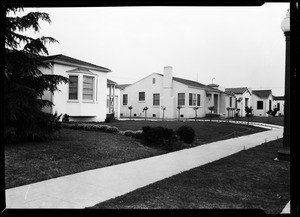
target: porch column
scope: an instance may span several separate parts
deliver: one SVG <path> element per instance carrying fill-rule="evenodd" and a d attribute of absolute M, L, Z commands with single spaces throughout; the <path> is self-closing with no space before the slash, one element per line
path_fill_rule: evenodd
<path fill-rule="evenodd" d="M 211 106 L 214 106 L 214 95 L 215 94 L 211 93 Z M 214 110 L 214 109 L 213 108 L 213 110 Z"/>
<path fill-rule="evenodd" d="M 113 114 L 115 111 L 115 85 L 113 85 L 113 98 L 112 103 L 113 101 L 112 105 L 113 103 L 112 110 Z"/>
<path fill-rule="evenodd" d="M 111 113 L 111 100 L 112 88 L 111 87 L 113 86 L 109 85 L 109 106 L 108 104 L 109 109 L 109 113 Z"/>

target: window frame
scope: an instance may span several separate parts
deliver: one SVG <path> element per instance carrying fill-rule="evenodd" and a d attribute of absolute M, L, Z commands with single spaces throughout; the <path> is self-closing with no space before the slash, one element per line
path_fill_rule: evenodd
<path fill-rule="evenodd" d="M 178 96 L 177 105 L 180 106 L 185 106 L 185 93 L 178 93 L 177 98 Z M 179 97 L 180 95 L 183 96 L 183 99 Z"/>
<path fill-rule="evenodd" d="M 122 105 L 128 105 L 128 94 L 124 94 L 122 95 Z M 126 98 L 126 100 L 124 100 Z M 126 104 L 125 104 L 126 101 Z M 125 96 L 126 96 L 126 97 Z M 125 97 L 125 98 L 124 97 Z"/>
<path fill-rule="evenodd" d="M 197 94 L 197 106 L 201 106 L 201 94 Z"/>
<path fill-rule="evenodd" d="M 158 93 L 154 93 L 153 96 L 153 106 L 159 106 L 160 104 L 160 94 Z M 157 104 L 154 102 L 159 102 Z M 155 98 L 156 95 L 157 98 Z"/>
<path fill-rule="evenodd" d="M 140 92 L 138 93 L 138 100 L 139 102 L 145 102 L 146 99 L 145 99 L 145 96 L 146 96 L 145 92 Z M 143 97 L 140 95 L 143 94 L 144 96 Z M 142 98 L 141 97 L 142 97 Z"/>
<path fill-rule="evenodd" d="M 91 102 L 95 101 L 95 76 L 87 75 L 83 74 L 82 77 L 82 101 L 85 102 Z M 88 89 L 86 88 L 84 88 L 84 78 L 87 77 L 92 78 L 92 99 L 86 99 L 85 100 L 84 95 L 89 95 L 84 93 L 84 89 Z"/>
<path fill-rule="evenodd" d="M 197 94 L 195 93 L 189 93 L 189 106 L 196 106 L 197 104 Z"/>
<path fill-rule="evenodd" d="M 77 75 L 69 74 L 69 81 L 70 79 L 70 77 L 76 77 L 77 79 L 77 88 L 76 92 L 77 90 L 76 95 L 76 99 L 71 99 L 70 96 L 70 82 L 68 84 L 68 100 L 73 101 L 79 101 L 79 75 Z"/>
<path fill-rule="evenodd" d="M 258 100 L 257 103 L 257 110 L 263 110 L 264 108 L 264 101 L 262 100 Z M 258 104 L 261 103 L 260 105 Z"/>

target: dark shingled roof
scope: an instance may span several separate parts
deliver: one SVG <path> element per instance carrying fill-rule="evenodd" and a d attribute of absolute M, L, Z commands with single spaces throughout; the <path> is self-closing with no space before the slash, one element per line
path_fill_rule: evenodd
<path fill-rule="evenodd" d="M 246 87 L 239 87 L 237 88 L 225 88 L 225 92 L 233 92 L 235 94 L 242 94 L 246 91 L 248 90 L 250 92 L 248 88 Z"/>
<path fill-rule="evenodd" d="M 195 87 L 202 88 L 208 91 L 220 92 L 224 92 L 223 91 L 216 89 L 207 85 L 205 85 L 195 81 L 184 79 L 176 77 L 173 77 L 173 81 L 174 80 L 181 83 L 186 84 L 184 85 Z"/>
<path fill-rule="evenodd" d="M 94 69 L 97 70 L 105 72 L 111 72 L 111 70 L 107 68 L 106 68 L 93 64 L 83 61 L 67 56 L 60 54 L 56 55 L 42 57 L 42 60 L 48 62 L 57 62 L 61 61 L 62 62 L 69 63 L 71 65 L 79 65 L 89 67 Z"/>
<path fill-rule="evenodd" d="M 273 96 L 273 99 L 276 100 L 284 100 L 284 96 Z"/>
<path fill-rule="evenodd" d="M 271 90 L 252 90 L 252 93 L 261 98 L 268 98 L 270 94 L 271 96 L 272 94 Z"/>

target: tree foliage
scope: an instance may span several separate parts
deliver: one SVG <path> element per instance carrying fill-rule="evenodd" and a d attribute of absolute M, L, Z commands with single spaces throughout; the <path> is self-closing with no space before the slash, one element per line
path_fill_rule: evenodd
<path fill-rule="evenodd" d="M 51 23 L 50 17 L 47 13 L 37 12 L 32 12 L 20 17 L 15 14 L 24 10 L 21 8 L 7 8 L 6 15 L 5 50 L 4 90 L 4 116 L 5 136 L 7 131 L 9 135 L 18 135 L 19 138 L 34 138 L 46 137 L 48 131 L 50 135 L 58 126 L 55 123 L 60 116 L 56 115 L 52 115 L 42 113 L 42 108 L 46 106 L 52 106 L 53 102 L 42 99 L 45 90 L 52 93 L 58 90 L 57 85 L 61 83 L 67 83 L 68 79 L 62 76 L 56 75 L 45 75 L 39 70 L 42 68 L 51 68 L 51 64 L 43 62 L 43 57 L 49 54 L 46 45 L 50 43 L 57 43 L 58 41 L 51 37 L 45 37 L 33 38 L 23 34 L 26 30 L 33 29 L 35 33 L 40 31 L 39 20 Z"/>

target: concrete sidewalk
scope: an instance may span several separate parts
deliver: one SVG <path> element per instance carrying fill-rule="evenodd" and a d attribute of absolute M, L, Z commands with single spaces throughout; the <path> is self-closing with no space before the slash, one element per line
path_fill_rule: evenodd
<path fill-rule="evenodd" d="M 266 142 L 282 138 L 283 134 L 283 127 L 265 124 L 261 127 L 272 129 L 267 131 L 250 135 L 211 143 L 192 148 L 153 157 L 134 161 L 117 165 L 83 172 L 43 181 L 6 190 L 6 208 L 85 208 L 132 191 L 155 182 L 177 174 L 208 163 L 230 155 L 245 149 L 248 149 Z"/>

